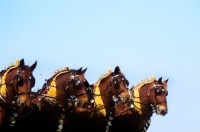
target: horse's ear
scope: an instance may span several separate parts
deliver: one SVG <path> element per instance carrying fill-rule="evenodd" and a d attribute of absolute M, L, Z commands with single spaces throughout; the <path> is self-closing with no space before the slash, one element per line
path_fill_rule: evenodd
<path fill-rule="evenodd" d="M 24 59 L 22 59 L 21 58 L 19 67 L 23 68 L 25 65 Z"/>
<path fill-rule="evenodd" d="M 169 79 L 167 79 L 163 81 L 165 82 L 166 83 L 167 83 Z"/>
<path fill-rule="evenodd" d="M 82 70 L 82 66 L 80 69 L 79 68 L 77 73 L 80 74 L 81 74 Z"/>
<path fill-rule="evenodd" d="M 162 77 L 160 77 L 158 81 L 158 83 L 162 83 Z"/>
<path fill-rule="evenodd" d="M 129 81 L 127 80 L 125 80 L 126 85 L 129 86 Z"/>
<path fill-rule="evenodd" d="M 83 69 L 85 70 L 82 70 L 82 74 L 84 74 L 86 72 L 87 68 Z"/>
<path fill-rule="evenodd" d="M 35 61 L 35 62 L 31 67 L 31 72 L 34 72 L 32 71 L 36 68 L 37 64 L 37 61 Z"/>
<path fill-rule="evenodd" d="M 94 84 L 92 84 L 90 86 L 92 90 L 94 88 Z"/>
<path fill-rule="evenodd" d="M 120 73 L 120 69 L 119 66 L 115 66 L 117 67 L 115 68 L 114 73 Z"/>
<path fill-rule="evenodd" d="M 130 89 L 130 91 L 134 90 L 134 86 L 133 85 Z"/>

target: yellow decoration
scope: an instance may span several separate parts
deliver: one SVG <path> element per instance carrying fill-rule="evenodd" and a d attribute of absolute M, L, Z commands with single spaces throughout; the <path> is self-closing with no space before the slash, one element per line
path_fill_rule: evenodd
<path fill-rule="evenodd" d="M 6 77 L 9 71 L 16 68 L 20 65 L 20 61 L 17 57 L 16 59 L 16 63 L 12 63 L 12 66 L 11 66 L 7 68 L 6 69 L 6 70 L 1 79 L 1 81 L 0 94 L 4 97 L 6 97 L 6 93 L 7 89 L 5 82 Z"/>
<path fill-rule="evenodd" d="M 102 99 L 100 95 L 102 93 L 100 93 L 99 85 L 102 79 L 103 79 L 110 75 L 112 72 L 110 68 L 108 68 L 108 73 L 106 73 L 102 75 L 101 76 L 99 80 L 98 79 L 97 83 L 94 84 L 94 93 L 97 95 L 99 95 L 99 96 L 95 96 L 94 98 L 95 102 L 95 106 L 97 109 L 101 107 L 103 107 L 103 109 L 100 110 L 100 113 L 105 116 L 106 116 L 106 110 L 104 109 L 104 104 Z"/>
<path fill-rule="evenodd" d="M 152 74 L 152 78 L 150 80 L 146 79 L 147 80 L 142 81 L 142 83 L 138 83 L 134 88 L 133 91 L 134 89 L 134 96 L 133 100 L 134 102 L 135 110 L 138 111 L 139 114 L 142 114 L 140 102 L 140 100 L 139 95 L 140 97 L 139 92 L 140 88 L 146 84 L 152 83 L 155 79 L 156 81 L 156 79 Z"/>
<path fill-rule="evenodd" d="M 47 96 L 52 97 L 51 99 L 51 101 L 53 97 L 54 98 L 56 97 L 56 79 L 59 75 L 69 72 L 68 70 L 65 70 L 61 71 L 55 75 L 53 79 L 52 80 L 51 85 L 50 83 L 49 89 L 47 93 Z M 51 98 L 46 97 L 46 100 L 48 98 L 49 99 Z M 54 100 L 55 100 L 56 99 L 54 99 Z"/>

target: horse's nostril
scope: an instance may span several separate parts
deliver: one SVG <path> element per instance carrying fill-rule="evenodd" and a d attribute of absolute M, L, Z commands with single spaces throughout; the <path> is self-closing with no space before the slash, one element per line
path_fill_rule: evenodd
<path fill-rule="evenodd" d="M 167 111 L 163 110 L 162 109 L 160 113 L 162 114 L 160 115 L 166 115 L 167 113 Z"/>
<path fill-rule="evenodd" d="M 25 107 L 25 103 L 21 103 L 20 107 L 21 105 L 21 107 Z"/>
<path fill-rule="evenodd" d="M 160 114 L 164 116 L 165 115 L 167 114 L 167 111 L 165 110 L 160 110 Z"/>

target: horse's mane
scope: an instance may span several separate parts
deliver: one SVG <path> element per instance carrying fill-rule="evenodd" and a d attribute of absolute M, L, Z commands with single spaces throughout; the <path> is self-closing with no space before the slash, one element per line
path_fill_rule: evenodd
<path fill-rule="evenodd" d="M 55 71 L 53 75 L 50 79 L 53 78 L 57 77 L 62 74 L 70 71 L 68 67 L 66 65 L 66 67 L 58 69 L 59 70 Z"/>
<path fill-rule="evenodd" d="M 100 92 L 99 85 L 101 81 L 110 75 L 111 75 L 112 71 L 110 68 L 108 68 L 108 72 L 103 74 L 102 73 L 99 79 L 94 85 L 94 92 L 96 95 L 100 95 Z M 98 109 L 100 109 L 98 115 L 103 114 L 101 115 L 106 116 L 106 110 L 101 108 L 104 107 L 104 104 L 102 100 L 101 96 L 95 96 L 95 107 Z"/>
<path fill-rule="evenodd" d="M 54 97 L 56 97 L 56 82 L 55 81 L 58 76 L 62 74 L 70 72 L 71 70 L 70 71 L 68 67 L 64 67 L 66 68 L 60 68 L 60 70 L 56 70 L 58 71 L 54 72 L 54 75 L 49 79 L 48 80 L 47 82 L 50 81 L 50 79 L 52 79 L 51 82 L 49 82 L 50 84 L 49 85 L 49 89 L 47 93 L 47 96 Z M 49 97 L 48 99 L 50 99 Z"/>
<path fill-rule="evenodd" d="M 103 74 L 102 73 L 99 79 L 95 84 L 96 86 L 98 84 L 99 85 L 102 80 L 107 77 L 112 73 L 112 71 L 109 67 L 108 70 L 108 72 L 107 72 Z"/>
<path fill-rule="evenodd" d="M 139 91 L 141 87 L 147 84 L 154 82 L 156 79 L 152 74 L 152 76 L 150 80 L 147 78 L 142 80 L 140 84 L 139 82 L 132 90 L 133 90 L 133 94 L 134 98 L 133 99 L 136 112 L 137 110 L 139 114 L 143 114 L 142 113 L 140 102 L 140 97 L 139 99 L 140 96 Z"/>
<path fill-rule="evenodd" d="M 138 88 L 139 89 L 146 84 L 152 83 L 152 82 L 156 80 L 156 78 L 152 75 L 151 79 L 146 78 L 146 79 L 141 80 L 141 83 L 139 83 L 133 88 Z"/>
<path fill-rule="evenodd" d="M 10 70 L 8 69 L 13 69 L 13 67 L 18 67 L 20 65 L 20 61 L 17 57 L 16 59 L 16 62 L 12 63 L 11 64 L 11 65 L 6 68 L 5 67 L 5 71 Z M 4 71 L 3 69 L 2 71 Z"/>

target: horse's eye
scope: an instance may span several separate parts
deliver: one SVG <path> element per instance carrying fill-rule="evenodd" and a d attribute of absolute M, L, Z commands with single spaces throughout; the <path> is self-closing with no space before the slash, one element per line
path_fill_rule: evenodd
<path fill-rule="evenodd" d="M 160 94 L 161 90 L 160 88 L 156 88 L 155 90 L 158 94 L 159 92 Z"/>

